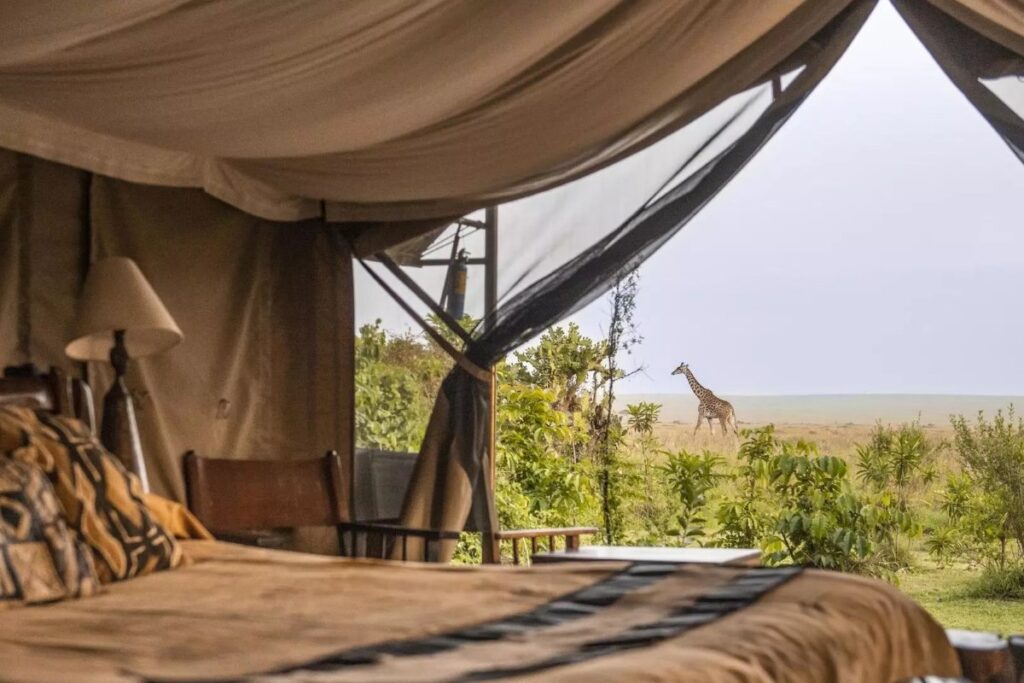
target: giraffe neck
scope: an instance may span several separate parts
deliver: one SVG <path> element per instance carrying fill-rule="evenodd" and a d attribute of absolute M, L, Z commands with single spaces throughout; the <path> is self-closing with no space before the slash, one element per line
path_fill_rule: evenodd
<path fill-rule="evenodd" d="M 687 379 L 692 390 L 698 400 L 702 402 L 708 399 L 714 398 L 714 394 L 708 389 L 699 383 L 691 371 L 688 368 L 685 372 Z"/>

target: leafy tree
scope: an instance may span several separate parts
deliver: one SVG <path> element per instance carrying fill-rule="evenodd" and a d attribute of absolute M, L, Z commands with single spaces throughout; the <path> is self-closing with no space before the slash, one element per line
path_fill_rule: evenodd
<path fill-rule="evenodd" d="M 357 409 L 356 414 L 356 442 L 359 446 L 401 451 L 417 451 L 422 439 L 437 390 L 450 365 L 443 353 L 411 333 L 396 335 L 388 333 L 378 320 L 372 324 L 362 326 L 356 339 L 355 352 L 356 367 L 355 380 Z"/>
<path fill-rule="evenodd" d="M 597 465 L 605 542 L 611 544 L 624 537 L 624 513 L 628 496 L 629 465 L 621 456 L 624 431 L 619 417 L 614 414 L 615 382 L 625 375 L 619 365 L 619 354 L 629 352 L 642 339 L 635 325 L 636 300 L 639 283 L 639 273 L 634 269 L 619 276 L 609 298 L 611 309 L 607 337 L 600 371 L 593 374 L 592 390 L 595 406 L 591 413 L 594 459 Z M 600 406 L 596 402 L 598 391 L 602 392 Z"/>
<path fill-rule="evenodd" d="M 602 363 L 606 356 L 606 342 L 593 340 L 583 335 L 575 323 L 571 323 L 566 327 L 555 326 L 543 334 L 535 346 L 514 353 L 514 362 L 510 364 L 509 381 L 546 388 L 553 393 L 556 408 L 567 414 L 586 409 L 587 384 L 591 374 L 603 372 Z"/>

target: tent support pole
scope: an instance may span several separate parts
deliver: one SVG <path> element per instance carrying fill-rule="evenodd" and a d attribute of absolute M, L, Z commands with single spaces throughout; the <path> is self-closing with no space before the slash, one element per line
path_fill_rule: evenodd
<path fill-rule="evenodd" d="M 490 318 L 497 308 L 497 260 L 498 254 L 497 207 L 490 207 L 485 210 L 484 230 L 485 234 L 485 322 Z M 496 420 L 497 394 L 495 369 L 492 365 L 491 372 L 489 398 L 488 433 L 487 438 L 489 457 L 489 469 L 487 483 L 493 501 L 496 494 L 496 449 L 497 427 Z M 490 538 L 483 538 L 482 559 L 484 563 L 500 564 L 500 549 L 498 539 L 492 534 Z"/>

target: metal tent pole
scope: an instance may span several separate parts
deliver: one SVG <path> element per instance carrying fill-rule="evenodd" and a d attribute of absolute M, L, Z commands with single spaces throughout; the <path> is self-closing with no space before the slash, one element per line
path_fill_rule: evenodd
<path fill-rule="evenodd" d="M 484 301 L 485 305 L 484 318 L 486 324 L 493 324 L 493 314 L 497 308 L 498 291 L 497 280 L 498 238 L 497 230 L 498 226 L 497 207 L 490 207 L 485 210 L 484 230 L 485 234 L 485 292 Z M 495 368 L 491 367 L 491 375 L 489 397 L 488 434 L 489 471 L 487 484 L 490 490 L 491 500 L 495 501 L 496 487 L 496 418 L 497 394 Z M 482 560 L 486 563 L 500 563 L 500 548 L 497 538 L 493 536 L 489 538 L 483 537 Z"/>

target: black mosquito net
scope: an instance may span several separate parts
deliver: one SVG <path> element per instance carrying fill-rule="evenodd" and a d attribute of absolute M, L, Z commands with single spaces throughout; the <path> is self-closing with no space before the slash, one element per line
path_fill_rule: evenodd
<path fill-rule="evenodd" d="M 686 125 L 645 150 L 583 178 L 550 191 L 500 207 L 499 304 L 473 332 L 464 349 L 465 359 L 446 378 L 429 424 L 403 513 L 403 525 L 417 527 L 460 529 L 469 516 L 468 528 L 486 531 L 495 528 L 494 508 L 484 481 L 490 466 L 486 443 L 489 385 L 472 367 L 489 368 L 504 355 L 608 291 L 618 277 L 641 264 L 701 210 L 728 183 L 789 118 L 842 55 L 873 8 L 874 0 L 853 3 L 790 57 L 745 89 L 695 115 Z M 472 483 L 472 503 L 459 504 L 455 470 Z M 428 251 L 429 256 L 447 256 L 451 249 L 453 230 L 449 229 Z M 431 291 L 440 287 L 439 275 L 407 270 Z M 470 252 L 482 253 L 481 236 L 465 238 L 462 243 Z M 390 276 L 378 265 L 363 264 L 383 282 Z M 468 311 L 482 310 L 478 294 L 468 302 Z"/>
<path fill-rule="evenodd" d="M 642 151 L 568 184 L 499 207 L 498 307 L 474 331 L 468 354 L 485 367 L 542 331 L 605 293 L 619 274 L 637 266 L 683 227 L 744 165 L 801 104 L 846 49 L 875 3 L 870 1 L 854 3 L 790 57 L 753 84 L 691 119 L 686 125 Z M 484 255 L 484 234 L 466 226 L 451 226 L 423 251 L 424 258 L 445 260 L 452 255 L 454 233 L 460 232 L 459 246 L 474 256 Z M 482 266 L 471 265 L 466 311 L 476 318 L 484 314 Z M 406 268 L 406 273 L 436 299 L 443 289 L 444 269 Z M 483 211 L 466 217 L 471 222 L 483 220 Z"/>

